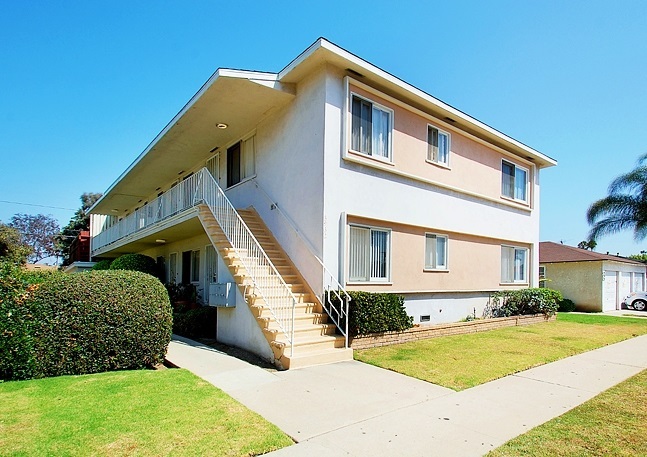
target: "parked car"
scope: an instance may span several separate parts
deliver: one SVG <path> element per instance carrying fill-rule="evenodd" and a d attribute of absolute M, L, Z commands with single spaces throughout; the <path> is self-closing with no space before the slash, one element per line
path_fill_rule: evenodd
<path fill-rule="evenodd" d="M 634 310 L 643 311 L 647 310 L 647 292 L 633 292 L 623 300 L 622 304 L 629 308 L 633 308 Z"/>

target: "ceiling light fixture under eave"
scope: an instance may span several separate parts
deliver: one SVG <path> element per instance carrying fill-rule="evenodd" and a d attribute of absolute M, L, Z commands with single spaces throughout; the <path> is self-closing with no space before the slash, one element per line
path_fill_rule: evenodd
<path fill-rule="evenodd" d="M 217 123 L 216 126 L 218 129 L 224 129 L 228 128 L 228 124 L 224 123 Z"/>
<path fill-rule="evenodd" d="M 166 240 L 164 239 L 156 239 L 155 242 L 158 243 L 162 244 L 166 243 Z"/>

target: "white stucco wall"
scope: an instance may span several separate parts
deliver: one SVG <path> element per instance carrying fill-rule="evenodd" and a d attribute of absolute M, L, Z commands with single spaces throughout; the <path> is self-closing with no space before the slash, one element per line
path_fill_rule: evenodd
<path fill-rule="evenodd" d="M 288 255 L 314 290 L 318 290 L 321 283 L 321 269 L 301 238 L 305 238 L 317 253 L 321 253 L 323 241 L 322 229 L 323 223 L 323 149 L 324 127 L 325 73 L 321 72 L 310 76 L 297 84 L 297 96 L 294 101 L 281 110 L 270 114 L 256 129 L 256 178 L 227 189 L 226 194 L 236 207 L 243 208 L 254 206 Z M 276 209 L 270 209 L 273 201 L 288 218 L 283 217 Z M 291 220 L 299 232 L 298 236 L 286 219 Z M 269 198 L 254 186 L 257 181 Z"/>

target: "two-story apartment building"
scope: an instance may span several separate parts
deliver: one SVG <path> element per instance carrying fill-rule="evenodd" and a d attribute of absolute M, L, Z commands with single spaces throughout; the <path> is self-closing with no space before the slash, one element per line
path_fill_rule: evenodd
<path fill-rule="evenodd" d="M 511 138 L 324 39 L 318 40 L 278 73 L 219 69 L 92 208 L 92 257 L 113 257 L 128 252 L 140 252 L 156 258 L 165 269 L 167 281 L 195 283 L 206 301 L 212 283 L 235 283 L 225 306 L 218 310 L 218 339 L 248 349 L 287 367 L 350 356 L 343 338 L 333 336 L 333 323 L 345 309 L 333 308 L 326 317 L 324 290 L 361 290 L 404 294 L 407 311 L 417 323 L 458 321 L 476 310 L 480 315 L 492 291 L 538 285 L 539 201 L 539 170 L 556 165 L 555 160 Z"/>

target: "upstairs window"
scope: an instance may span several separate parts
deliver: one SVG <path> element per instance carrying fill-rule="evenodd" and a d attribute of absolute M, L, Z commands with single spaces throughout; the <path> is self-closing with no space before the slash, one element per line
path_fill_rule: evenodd
<path fill-rule="evenodd" d="M 390 231 L 382 229 L 354 226 L 350 226 L 350 232 L 349 255 L 349 280 L 355 282 L 388 281 L 390 272 Z"/>
<path fill-rule="evenodd" d="M 391 138 L 393 123 L 392 119 L 393 115 L 392 111 L 388 109 L 377 105 L 363 98 L 353 95 L 352 98 L 352 104 L 351 149 L 358 152 L 382 159 L 391 160 Z"/>
<path fill-rule="evenodd" d="M 501 283 L 528 283 L 527 273 L 528 249 L 524 248 L 509 246 L 501 246 Z"/>
<path fill-rule="evenodd" d="M 227 149 L 227 187 L 230 187 L 242 181 L 251 177 L 255 174 L 255 135 L 239 142 Z"/>
<path fill-rule="evenodd" d="M 425 242 L 425 270 L 447 270 L 447 237 L 445 236 L 428 233 L 427 232 Z"/>
<path fill-rule="evenodd" d="M 428 134 L 427 139 L 428 145 L 427 160 L 434 163 L 442 164 L 447 166 L 449 162 L 450 137 L 449 133 L 444 132 L 435 127 L 428 125 Z"/>
<path fill-rule="evenodd" d="M 527 203 L 528 174 L 527 170 L 504 160 L 502 163 L 502 195 L 509 198 Z"/>

